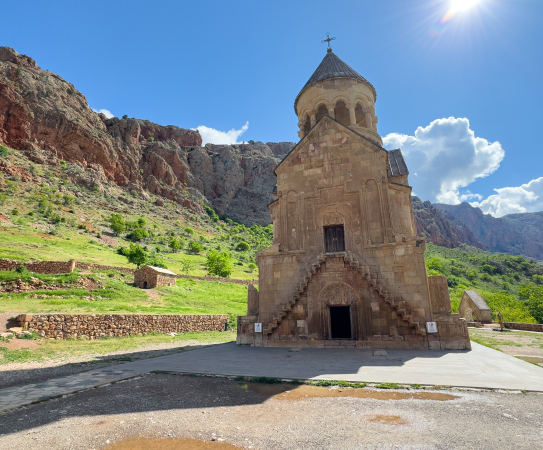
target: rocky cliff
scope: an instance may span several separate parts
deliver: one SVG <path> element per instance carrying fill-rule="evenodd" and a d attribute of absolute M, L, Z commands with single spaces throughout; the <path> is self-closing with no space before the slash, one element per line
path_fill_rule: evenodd
<path fill-rule="evenodd" d="M 465 224 L 447 212 L 436 209 L 432 203 L 428 201 L 423 202 L 417 197 L 412 197 L 413 211 L 418 235 L 426 237 L 428 241 L 438 245 L 450 248 L 458 247 L 460 244 L 464 243 L 478 248 L 485 249 L 485 247 Z"/>
<path fill-rule="evenodd" d="M 148 121 L 125 117 L 108 119 L 102 114 L 98 114 L 89 107 L 87 100 L 74 86 L 56 74 L 40 69 L 32 58 L 20 54 L 8 47 L 0 47 L 0 143 L 15 149 L 23 150 L 32 161 L 44 164 L 60 164 L 63 160 L 76 164 L 80 170 L 72 170 L 69 174 L 75 182 L 91 189 L 100 189 L 104 183 L 113 183 L 146 197 L 147 192 L 177 201 L 180 205 L 202 212 L 202 199 L 218 212 L 246 225 L 266 225 L 271 221 L 266 206 L 271 201 L 275 178 L 273 171 L 278 163 L 293 147 L 293 143 L 264 143 L 201 147 L 202 141 L 198 131 L 182 129 L 174 125 L 162 126 Z"/>
<path fill-rule="evenodd" d="M 473 207 L 467 203 L 456 205 L 434 204 L 434 207 L 462 222 L 471 230 L 476 237 L 489 251 L 519 255 L 523 255 L 543 261 L 543 212 L 505 215 L 500 219 L 484 213 L 478 208 Z"/>

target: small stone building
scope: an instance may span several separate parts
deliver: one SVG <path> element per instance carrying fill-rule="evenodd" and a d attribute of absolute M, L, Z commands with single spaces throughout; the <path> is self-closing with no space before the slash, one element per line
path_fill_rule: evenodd
<path fill-rule="evenodd" d="M 277 188 L 273 193 L 274 199 L 269 208 L 273 224 L 273 245 L 256 253 L 259 272 L 259 290 L 248 288 L 248 315 L 238 318 L 238 344 L 260 346 L 358 347 L 432 349 L 470 349 L 467 323 L 456 314 L 452 314 L 446 276 L 427 277 L 424 257 L 425 239 L 417 236 L 411 201 L 412 189 L 408 181 L 408 170 L 400 149 L 386 150 L 377 129 L 378 118 L 375 114 L 376 91 L 373 85 L 345 63 L 330 50 L 296 98 L 294 108 L 298 121 L 300 141 L 275 169 Z"/>
<path fill-rule="evenodd" d="M 491 323 L 492 321 L 491 309 L 488 305 L 476 291 L 470 290 L 465 290 L 459 308 L 460 317 L 464 318 L 468 322 L 472 322 Z"/>
<path fill-rule="evenodd" d="M 159 286 L 175 286 L 176 282 L 176 274 L 166 269 L 147 265 L 134 272 L 134 284 L 142 289 L 149 288 L 153 288 Z"/>

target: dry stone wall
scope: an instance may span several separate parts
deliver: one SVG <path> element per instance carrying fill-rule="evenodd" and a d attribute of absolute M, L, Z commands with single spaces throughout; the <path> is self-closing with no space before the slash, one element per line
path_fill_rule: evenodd
<path fill-rule="evenodd" d="M 115 270 L 127 274 L 134 275 L 135 269 L 104 265 L 84 263 L 79 261 L 75 263 L 75 268 L 82 270 Z"/>
<path fill-rule="evenodd" d="M 182 275 L 179 274 L 175 277 L 180 278 L 192 279 L 206 281 L 217 281 L 221 282 L 234 283 L 240 285 L 258 285 L 258 279 L 250 280 L 246 280 L 227 278 L 211 276 L 207 276 L 201 277 L 198 276 Z"/>
<path fill-rule="evenodd" d="M 94 340 L 103 337 L 116 337 L 132 335 L 142 335 L 153 332 L 164 333 L 174 332 L 178 333 L 208 331 L 224 331 L 228 322 L 228 315 L 122 315 L 118 314 L 100 315 L 35 314 L 31 315 L 21 314 L 17 318 L 21 326 L 29 331 L 38 333 L 42 337 L 56 339 L 72 339 L 81 338 L 89 340 Z"/>
<path fill-rule="evenodd" d="M 9 271 L 14 270 L 21 266 L 25 266 L 30 272 L 46 274 L 52 274 L 69 273 L 73 272 L 76 262 L 73 260 L 67 261 L 33 261 L 24 263 L 19 261 L 6 259 L 0 259 L 0 270 L 5 271 Z"/>
<path fill-rule="evenodd" d="M 539 332 L 543 332 L 543 324 L 520 323 L 514 323 L 504 322 L 504 327 L 509 329 L 518 330 L 528 331 Z"/>

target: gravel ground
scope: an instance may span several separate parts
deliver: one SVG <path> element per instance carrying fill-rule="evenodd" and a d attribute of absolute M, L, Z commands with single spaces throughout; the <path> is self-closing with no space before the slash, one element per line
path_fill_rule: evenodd
<path fill-rule="evenodd" d="M 178 351 L 193 350 L 213 345 L 213 343 L 202 344 L 195 340 L 188 340 L 184 341 L 176 341 L 172 343 L 149 344 L 130 351 L 123 350 L 106 354 L 85 354 L 48 360 L 39 362 L 15 363 L 0 365 L 0 389 L 25 384 L 36 383 L 53 378 L 61 377 L 123 363 L 119 358 L 129 358 L 133 361 L 171 354 Z M 26 343 L 31 343 L 34 341 L 22 341 Z"/>
<path fill-rule="evenodd" d="M 412 400 L 377 400 L 369 398 L 312 398 L 290 401 L 240 388 L 237 381 L 221 378 L 158 374 L 148 375 L 0 414 L 0 449 L 101 449 L 125 439 L 140 437 L 155 438 L 193 438 L 209 441 L 213 439 L 248 449 L 379 449 L 391 447 L 409 449 L 472 449 L 476 448 L 529 449 L 541 448 L 543 436 L 543 396 L 486 392 L 444 391 L 461 397 L 450 401 Z M 159 440 L 150 448 L 161 449 Z"/>

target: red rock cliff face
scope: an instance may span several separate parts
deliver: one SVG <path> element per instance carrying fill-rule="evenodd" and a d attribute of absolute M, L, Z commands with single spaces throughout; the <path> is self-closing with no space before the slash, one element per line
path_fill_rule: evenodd
<path fill-rule="evenodd" d="M 186 207 L 202 212 L 201 200 L 208 202 L 220 213 L 247 225 L 271 223 L 266 205 L 273 200 L 272 193 L 275 182 L 273 171 L 278 163 L 293 147 L 292 143 L 258 143 L 250 145 L 201 147 L 202 141 L 199 131 L 183 129 L 172 125 L 162 126 L 145 120 L 110 118 L 92 111 L 85 96 L 58 75 L 40 69 L 34 60 L 7 47 L 0 47 L 0 143 L 27 152 L 27 156 L 35 162 L 54 163 L 63 160 L 78 164 L 84 172 L 73 174 L 73 180 L 90 188 L 97 188 L 101 183 L 112 182 L 145 196 L 147 192 L 174 200 Z"/>

